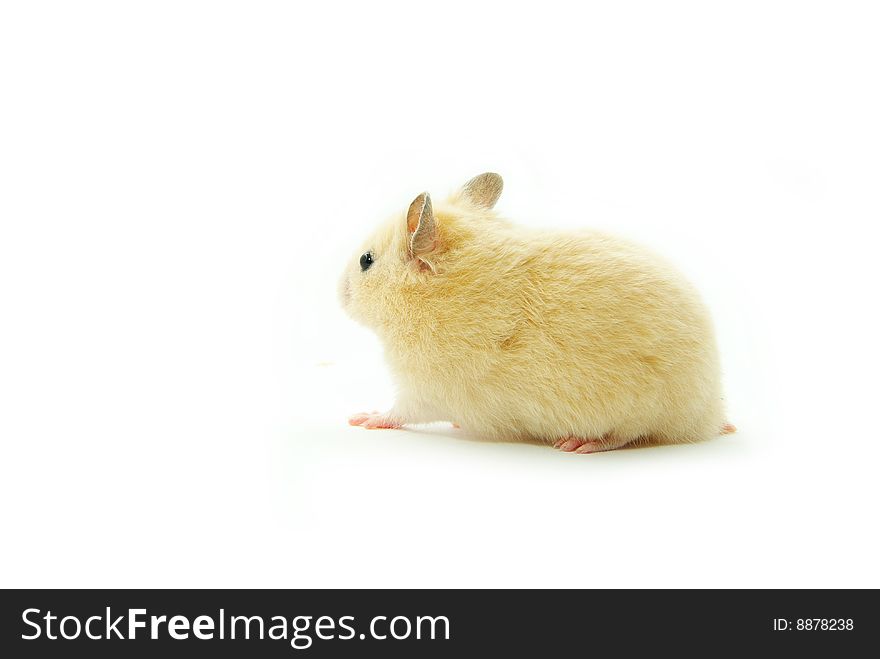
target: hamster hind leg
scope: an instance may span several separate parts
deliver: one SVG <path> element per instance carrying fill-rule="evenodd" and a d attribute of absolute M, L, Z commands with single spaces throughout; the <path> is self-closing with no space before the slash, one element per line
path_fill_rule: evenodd
<path fill-rule="evenodd" d="M 622 439 L 614 436 L 606 436 L 601 439 L 563 438 L 557 441 L 553 447 L 565 452 L 571 452 L 581 454 L 609 451 L 621 448 L 633 441 L 627 438 Z"/>

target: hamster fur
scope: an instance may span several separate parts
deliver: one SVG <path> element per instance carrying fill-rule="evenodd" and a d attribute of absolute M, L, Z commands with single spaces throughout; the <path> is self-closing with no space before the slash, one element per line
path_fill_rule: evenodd
<path fill-rule="evenodd" d="M 346 312 L 378 333 L 398 389 L 397 401 L 390 412 L 354 415 L 349 423 L 369 428 L 397 428 L 404 424 L 449 421 L 478 436 L 495 439 L 535 441 L 582 453 L 618 448 L 631 443 L 678 443 L 702 441 L 734 428 L 724 423 L 719 361 L 710 318 L 695 289 L 669 265 L 645 249 L 618 238 L 590 231 L 560 232 L 518 227 L 499 217 L 493 209 L 502 188 L 501 176 L 488 172 L 473 179 L 442 203 L 434 205 L 427 192 L 416 197 L 407 213 L 392 218 L 367 241 L 350 262 L 340 282 L 340 297 Z"/>

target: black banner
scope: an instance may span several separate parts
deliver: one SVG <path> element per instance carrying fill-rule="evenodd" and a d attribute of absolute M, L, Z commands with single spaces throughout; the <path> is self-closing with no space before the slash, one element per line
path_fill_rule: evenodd
<path fill-rule="evenodd" d="M 636 651 L 661 650 L 687 655 L 712 656 L 718 651 L 788 651 L 841 657 L 877 653 L 878 591 L 869 590 L 368 590 L 9 590 L 0 592 L 2 629 L 0 650 L 5 657 L 85 656 L 96 657 L 145 656 L 177 657 L 208 656 L 288 657 L 359 656 L 443 656 L 478 651 L 543 656 L 572 652 L 588 655 L 599 650 L 611 650 L 624 656 Z"/>

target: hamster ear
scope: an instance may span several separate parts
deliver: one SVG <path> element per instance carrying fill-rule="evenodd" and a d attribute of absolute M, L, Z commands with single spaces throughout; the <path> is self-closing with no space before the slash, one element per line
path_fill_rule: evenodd
<path fill-rule="evenodd" d="M 410 237 L 410 251 L 412 255 L 425 261 L 424 256 L 435 250 L 438 243 L 438 234 L 437 227 L 433 212 L 430 196 L 426 191 L 417 197 L 410 205 L 407 215 L 407 226 Z"/>
<path fill-rule="evenodd" d="M 484 208 L 489 209 L 493 208 L 501 194 L 503 187 L 503 180 L 501 176 L 495 173 L 488 172 L 479 175 L 473 178 L 464 185 L 461 191 L 461 196 L 465 197 L 475 204 Z"/>

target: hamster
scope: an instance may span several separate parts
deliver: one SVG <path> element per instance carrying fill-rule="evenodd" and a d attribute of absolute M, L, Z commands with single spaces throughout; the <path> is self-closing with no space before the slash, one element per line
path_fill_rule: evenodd
<path fill-rule="evenodd" d="M 719 360 L 710 317 L 694 288 L 668 264 L 645 249 L 618 238 L 591 231 L 569 232 L 528 229 L 509 223 L 493 210 L 503 188 L 502 178 L 493 172 L 474 177 L 442 203 L 435 204 L 427 192 L 418 195 L 405 213 L 390 219 L 365 242 L 348 264 L 340 283 L 339 297 L 347 314 L 378 333 L 399 393 L 390 412 L 355 414 L 348 423 L 372 429 L 446 420 L 481 438 L 545 443 L 567 452 L 589 453 L 638 444 L 694 443 L 735 429 L 724 420 Z"/>

